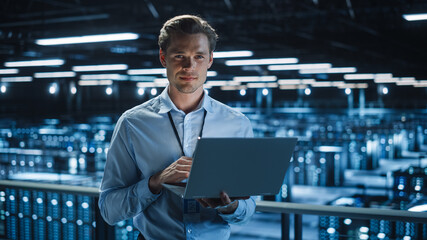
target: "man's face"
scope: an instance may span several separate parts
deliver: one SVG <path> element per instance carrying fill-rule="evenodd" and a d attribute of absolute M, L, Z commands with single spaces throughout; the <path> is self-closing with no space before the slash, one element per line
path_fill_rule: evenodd
<path fill-rule="evenodd" d="M 169 80 L 171 91 L 177 90 L 182 93 L 188 94 L 203 90 L 202 86 L 206 80 L 208 70 L 212 64 L 213 60 L 213 54 L 209 52 L 209 44 L 207 36 L 205 34 L 199 33 L 197 34 L 176 34 L 172 35 L 169 47 L 165 50 L 160 49 L 160 60 L 163 66 L 166 67 L 168 80 Z"/>

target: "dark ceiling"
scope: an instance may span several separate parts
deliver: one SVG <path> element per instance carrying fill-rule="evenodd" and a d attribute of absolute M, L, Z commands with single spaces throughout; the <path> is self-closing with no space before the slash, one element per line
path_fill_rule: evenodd
<path fill-rule="evenodd" d="M 63 58 L 67 63 L 61 67 L 41 69 L 36 71 L 69 71 L 74 65 L 89 65 L 115 63 L 124 63 L 129 65 L 129 69 L 156 67 L 161 67 L 158 58 L 157 36 L 163 22 L 178 14 L 197 14 L 208 20 L 220 35 L 217 51 L 238 50 L 252 50 L 254 54 L 253 58 L 297 57 L 301 63 L 332 63 L 334 67 L 357 67 L 359 73 L 391 73 L 398 77 L 414 77 L 418 80 L 427 80 L 427 21 L 407 22 L 401 14 L 427 12 L 427 1 L 413 0 L 294 0 L 195 0 L 191 1 L 141 0 L 95 0 L 91 1 L 75 0 L 2 0 L 0 4 L 0 65 L 7 61 L 47 58 Z M 96 43 L 50 46 L 39 46 L 35 44 L 35 39 L 71 36 L 112 33 L 133 32 L 141 34 L 139 40 L 102 43 Z M 270 75 L 266 66 L 246 68 L 224 66 L 224 59 L 216 59 L 212 69 L 218 72 L 218 79 L 228 79 L 233 76 L 257 75 Z M 273 73 L 279 78 L 296 78 L 296 72 L 287 71 Z M 21 72 L 28 75 L 37 70 L 29 67 Z M 331 80 L 342 80 L 342 74 L 327 77 Z"/>

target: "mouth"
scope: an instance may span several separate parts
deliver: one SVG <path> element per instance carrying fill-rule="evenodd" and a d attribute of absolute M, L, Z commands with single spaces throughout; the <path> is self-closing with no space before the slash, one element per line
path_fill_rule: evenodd
<path fill-rule="evenodd" d="M 193 76 L 181 76 L 179 77 L 181 80 L 188 81 L 192 81 L 197 79 L 197 77 Z"/>

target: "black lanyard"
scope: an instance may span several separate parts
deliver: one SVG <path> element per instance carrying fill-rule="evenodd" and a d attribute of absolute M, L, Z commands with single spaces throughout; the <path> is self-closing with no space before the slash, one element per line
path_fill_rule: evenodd
<path fill-rule="evenodd" d="M 174 131 L 174 133 L 182 151 L 182 156 L 185 156 L 184 150 L 178 133 L 177 129 L 175 125 L 171 114 L 169 110 L 168 115 L 169 119 Z M 201 138 L 205 122 L 206 114 L 207 116 L 207 112 L 204 108 L 204 112 L 202 124 L 200 132 L 198 138 Z"/>

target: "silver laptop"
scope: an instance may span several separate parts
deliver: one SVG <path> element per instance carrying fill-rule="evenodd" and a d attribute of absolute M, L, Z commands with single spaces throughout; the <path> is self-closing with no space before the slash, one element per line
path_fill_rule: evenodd
<path fill-rule="evenodd" d="M 163 184 L 164 187 L 186 199 L 209 198 L 219 198 L 220 192 L 224 191 L 231 197 L 241 197 L 259 195 L 274 195 L 278 193 L 283 183 L 298 138 L 202 138 L 198 140 L 195 151 L 192 166 L 187 183 Z"/>

